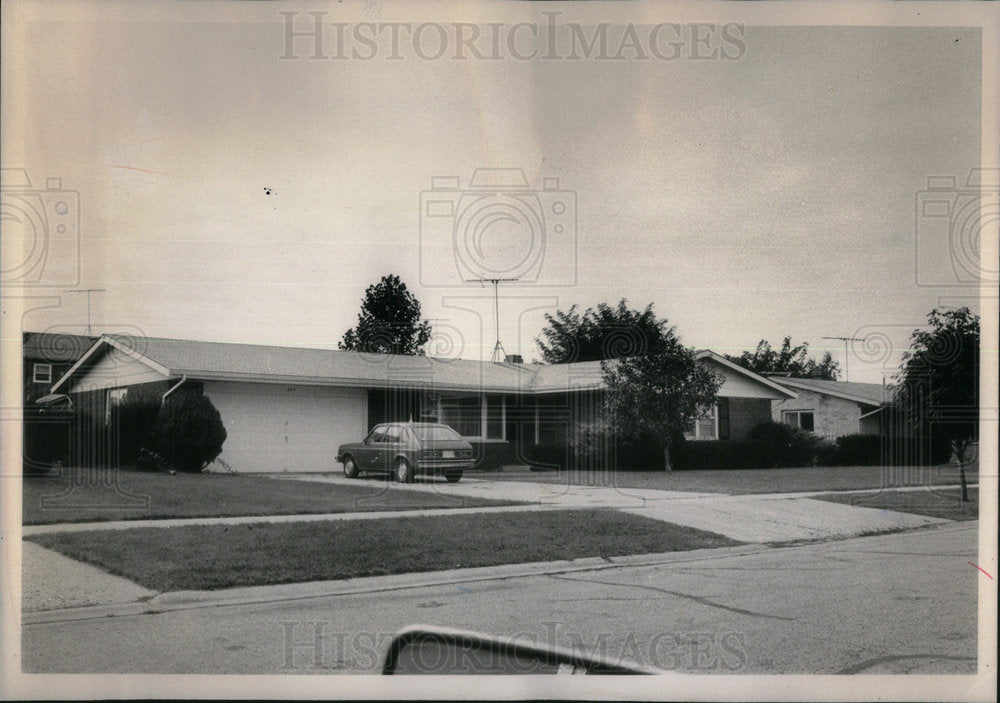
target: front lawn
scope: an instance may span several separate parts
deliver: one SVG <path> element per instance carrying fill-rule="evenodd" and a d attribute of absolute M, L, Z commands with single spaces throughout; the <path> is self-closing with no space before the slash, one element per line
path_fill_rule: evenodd
<path fill-rule="evenodd" d="M 961 494 L 960 489 L 933 489 L 914 491 L 902 491 L 886 490 L 874 493 L 856 493 L 817 495 L 816 499 L 858 506 L 918 514 L 952 520 L 961 521 L 978 519 L 978 488 L 969 488 L 969 502 L 964 503 L 960 501 Z"/>
<path fill-rule="evenodd" d="M 517 504 L 512 501 L 502 501 L 406 490 L 380 482 L 367 482 L 352 486 L 281 480 L 246 475 L 165 473 L 84 469 L 74 476 L 24 478 L 22 517 L 25 525 L 92 521 L 292 514 L 309 514 L 474 507 Z"/>
<path fill-rule="evenodd" d="M 677 471 L 669 473 L 662 471 L 511 471 L 474 473 L 469 476 L 491 480 L 511 480 L 553 484 L 655 489 L 674 491 L 719 493 L 731 495 L 857 490 L 908 485 L 955 485 L 959 484 L 958 469 L 952 466 L 943 465 L 932 467 L 906 467 L 889 469 L 877 466 L 830 467 L 813 467 L 770 469 Z M 966 470 L 969 483 L 978 482 L 978 471 Z"/>
<path fill-rule="evenodd" d="M 42 546 L 93 564 L 156 591 L 218 588 L 324 580 L 578 558 L 681 551 L 734 545 L 740 543 L 716 534 L 611 510 L 555 510 L 501 514 L 479 514 L 296 523 L 195 526 L 47 534 L 26 538 Z"/>

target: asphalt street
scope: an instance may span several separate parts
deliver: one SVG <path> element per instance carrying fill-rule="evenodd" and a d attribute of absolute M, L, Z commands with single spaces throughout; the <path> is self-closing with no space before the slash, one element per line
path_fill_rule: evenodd
<path fill-rule="evenodd" d="M 584 648 L 614 658 L 622 657 L 658 668 L 690 673 L 780 674 L 975 673 L 977 665 L 977 587 L 986 577 L 969 562 L 976 562 L 978 522 L 935 525 L 917 531 L 740 552 L 721 550 L 694 560 L 648 566 L 596 566 L 590 570 L 441 584 L 253 604 L 182 608 L 159 612 L 26 623 L 22 630 L 23 672 L 71 673 L 304 674 L 375 673 L 392 633 L 409 624 L 422 623 L 478 630 L 505 637 Z"/>

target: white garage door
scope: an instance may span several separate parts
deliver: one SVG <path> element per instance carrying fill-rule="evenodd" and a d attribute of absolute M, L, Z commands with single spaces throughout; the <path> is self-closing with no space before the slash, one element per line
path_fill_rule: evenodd
<path fill-rule="evenodd" d="M 220 458 L 235 470 L 241 472 L 310 471 L 333 471 L 339 468 L 334 458 L 339 445 L 347 442 L 358 441 L 363 437 L 366 421 L 366 392 L 362 389 L 341 389 L 278 385 L 221 382 L 205 382 L 204 391 L 219 411 L 228 434 Z"/>

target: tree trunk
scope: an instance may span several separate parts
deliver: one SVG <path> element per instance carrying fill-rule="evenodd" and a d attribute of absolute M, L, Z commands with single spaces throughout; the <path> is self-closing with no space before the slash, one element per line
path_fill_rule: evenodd
<path fill-rule="evenodd" d="M 665 442 L 663 446 L 664 461 L 665 467 L 665 471 L 668 473 L 672 472 L 672 468 L 670 458 L 670 442 Z"/>
<path fill-rule="evenodd" d="M 960 469 L 961 497 L 961 501 L 964 503 L 969 502 L 967 482 L 964 464 L 964 459 L 967 446 L 964 444 L 960 447 L 954 447 L 955 452 L 959 461 Z"/>
<path fill-rule="evenodd" d="M 969 502 L 968 491 L 966 476 L 964 465 L 964 461 L 960 458 L 960 472 L 961 490 L 962 498 L 961 497 L 962 503 Z"/>

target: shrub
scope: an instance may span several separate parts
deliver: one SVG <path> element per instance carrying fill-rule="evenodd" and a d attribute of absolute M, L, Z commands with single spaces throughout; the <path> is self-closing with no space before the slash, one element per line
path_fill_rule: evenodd
<path fill-rule="evenodd" d="M 813 433 L 796 428 L 784 423 L 771 422 L 757 424 L 750 432 L 747 439 L 758 445 L 763 454 L 763 460 L 766 467 L 771 468 L 806 466 L 815 465 L 829 443 Z"/>
<path fill-rule="evenodd" d="M 939 431 L 932 431 L 926 435 L 905 435 L 895 434 L 886 436 L 853 434 L 838 437 L 834 451 L 827 457 L 824 463 L 837 466 L 863 465 L 906 466 L 946 464 L 951 455 L 951 449 L 946 437 Z"/>
<path fill-rule="evenodd" d="M 879 435 L 850 434 L 841 436 L 836 439 L 836 445 L 828 464 L 840 466 L 858 465 L 863 466 L 881 465 L 883 458 L 883 438 Z"/>
<path fill-rule="evenodd" d="M 72 411 L 63 407 L 29 406 L 24 407 L 23 416 L 23 435 L 22 458 L 23 470 L 25 474 L 46 474 L 53 465 L 59 463 L 68 463 L 70 455 L 70 436 L 72 425 Z"/>
<path fill-rule="evenodd" d="M 641 471 L 645 470 L 660 471 L 664 470 L 662 449 L 653 441 L 619 441 L 613 446 L 606 449 L 611 454 L 607 457 L 599 456 L 605 449 L 598 449 L 596 445 L 584 447 L 560 443 L 535 444 L 527 448 L 522 459 L 536 470 L 624 470 Z"/>
<path fill-rule="evenodd" d="M 140 449 L 152 447 L 154 439 L 154 426 L 160 407 L 158 399 L 143 398 L 133 399 L 128 393 L 123 402 L 112 407 L 110 415 L 112 432 L 111 443 L 118 448 L 118 460 L 122 466 L 137 466 L 140 455 Z"/>
<path fill-rule="evenodd" d="M 744 439 L 739 440 L 713 440 L 685 441 L 679 444 L 674 452 L 676 470 L 746 469 L 766 468 L 766 457 L 760 444 Z"/>
<path fill-rule="evenodd" d="M 180 389 L 165 400 L 156 417 L 154 432 L 156 445 L 155 451 L 178 470 L 188 472 L 200 472 L 220 454 L 227 435 L 220 414 L 208 398 L 198 390 Z"/>

